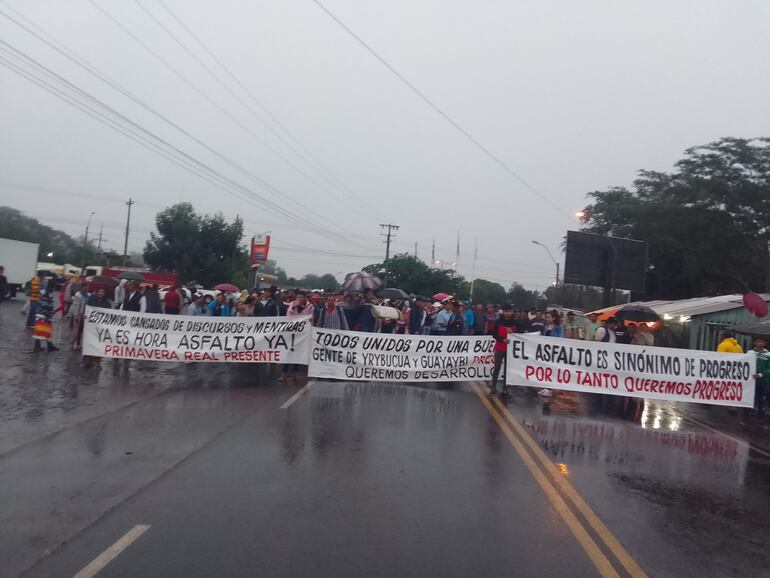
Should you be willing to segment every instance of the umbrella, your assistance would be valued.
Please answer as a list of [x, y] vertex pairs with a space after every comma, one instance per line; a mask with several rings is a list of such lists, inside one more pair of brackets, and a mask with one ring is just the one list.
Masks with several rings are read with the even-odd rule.
[[144, 281], [144, 276], [142, 273], [134, 271], [124, 271], [117, 276], [118, 279], [122, 279], [136, 281]]
[[217, 291], [228, 292], [238, 292], [241, 290], [237, 286], [227, 283], [221, 283], [212, 288]]
[[383, 283], [381, 279], [369, 273], [361, 271], [361, 272], [348, 273], [342, 286], [342, 291], [347, 292], [357, 292], [362, 293], [369, 289], [375, 291], [382, 287]]
[[760, 296], [752, 292], [743, 295], [743, 303], [746, 309], [757, 318], [762, 318], [768, 315], [768, 303]]
[[651, 308], [640, 304], [634, 304], [630, 305], [627, 305], [618, 310], [615, 316], [619, 319], [626, 321], [637, 322], [654, 322], [660, 320], [660, 316]]
[[384, 299], [398, 300], [402, 300], [409, 299], [409, 295], [401, 289], [395, 288], [385, 288], [378, 291], [377, 294], [380, 297]]
[[90, 285], [96, 285], [106, 287], [116, 287], [119, 283], [118, 279], [114, 277], [102, 276], [94, 276], [90, 281]]
[[450, 297], [450, 295], [446, 293], [438, 293], [433, 296], [433, 298], [437, 301], [443, 301], [448, 298]]

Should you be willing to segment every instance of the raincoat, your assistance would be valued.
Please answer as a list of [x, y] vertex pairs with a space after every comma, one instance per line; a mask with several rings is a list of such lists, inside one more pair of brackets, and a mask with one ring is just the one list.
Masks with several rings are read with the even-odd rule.
[[743, 349], [740, 345], [735, 338], [730, 337], [725, 339], [718, 345], [717, 352], [730, 353], [744, 353]]

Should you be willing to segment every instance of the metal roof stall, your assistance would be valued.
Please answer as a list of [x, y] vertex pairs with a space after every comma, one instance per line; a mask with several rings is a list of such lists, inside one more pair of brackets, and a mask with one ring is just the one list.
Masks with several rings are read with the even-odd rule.
[[[722, 329], [733, 325], [751, 322], [758, 320], [743, 306], [741, 294], [698, 298], [648, 304], [662, 317], [670, 333], [670, 346], [704, 350], [715, 350], [719, 342], [719, 337]], [[744, 348], [750, 344], [750, 338], [743, 336], [738, 337]], [[761, 296], [766, 300], [770, 300], [770, 293]], [[667, 333], [662, 333], [661, 338], [665, 337]]]
[[[736, 294], [709, 297], [702, 297], [671, 301], [665, 300], [634, 302], [650, 307], [663, 319], [663, 326], [655, 332], [655, 344], [659, 346], [708, 350], [716, 350], [722, 330], [727, 327], [760, 321], [743, 306], [742, 295]], [[750, 347], [751, 338], [740, 334], [737, 338], [744, 348]], [[613, 313], [622, 306], [615, 306], [592, 312], [598, 314]], [[770, 302], [770, 292], [759, 295], [766, 301]], [[770, 322], [770, 316], [765, 318]]]

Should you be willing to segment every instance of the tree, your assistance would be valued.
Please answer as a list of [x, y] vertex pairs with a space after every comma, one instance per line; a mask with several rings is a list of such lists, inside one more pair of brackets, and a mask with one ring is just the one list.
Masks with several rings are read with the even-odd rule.
[[243, 227], [241, 221], [237, 219], [232, 223], [227, 223], [221, 213], [213, 216], [196, 214], [191, 203], [179, 203], [159, 212], [156, 218], [157, 235], [153, 232], [145, 247], [144, 256], [147, 264], [154, 268], [176, 271], [181, 281], [194, 280], [207, 286], [212, 286], [220, 282], [243, 281], [242, 277], [235, 273], [247, 271], [248, 257], [240, 242], [243, 235]]
[[[286, 271], [277, 265], [276, 261], [269, 259], [263, 263], [259, 267], [259, 272], [265, 274], [273, 275], [277, 277], [279, 284], [287, 284], [288, 282]], [[294, 283], [296, 284], [296, 280]]]
[[601, 290], [595, 287], [568, 284], [557, 287], [552, 286], [547, 288], [544, 293], [546, 304], [559, 305], [566, 308], [577, 309], [584, 311], [591, 311], [601, 308], [603, 304], [603, 294]]
[[491, 304], [501, 304], [508, 300], [505, 288], [500, 284], [483, 279], [475, 279], [473, 285], [473, 292], [472, 299], [474, 303]]
[[515, 309], [530, 310], [538, 306], [538, 302], [540, 295], [538, 292], [525, 289], [520, 283], [513, 283], [507, 293], [508, 299], [512, 304]]
[[593, 201], [586, 209], [585, 229], [590, 232], [648, 241], [649, 247], [648, 297], [672, 299], [714, 294], [766, 290], [770, 287], [770, 138], [750, 139], [724, 138], [718, 141], [685, 150], [684, 158], [677, 162], [673, 173], [641, 171], [632, 188], [614, 187], [604, 191], [594, 191], [588, 195]]
[[[37, 219], [24, 215], [21, 211], [8, 207], [0, 207], [0, 236], [10, 239], [39, 244], [38, 261], [62, 264], [69, 263], [78, 267], [86, 265], [109, 264], [92, 241], [85, 243], [84, 237], [74, 238], [63, 232], [43, 224]], [[48, 257], [48, 253], [53, 253], [53, 257]]]
[[[399, 288], [409, 293], [429, 296], [439, 292], [446, 292], [461, 298], [467, 298], [468, 292], [468, 285], [464, 278], [455, 272], [450, 270], [431, 268], [421, 260], [406, 253], [395, 255], [387, 261], [388, 279], [388, 286]], [[387, 263], [377, 263], [366, 266], [362, 270], [382, 277]]]

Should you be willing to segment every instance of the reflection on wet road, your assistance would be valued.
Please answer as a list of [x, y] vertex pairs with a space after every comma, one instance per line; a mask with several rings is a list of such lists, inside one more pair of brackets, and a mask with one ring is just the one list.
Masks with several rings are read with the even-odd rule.
[[96, 561], [106, 561], [98, 576], [379, 576], [557, 575], [754, 576], [770, 574], [766, 537], [770, 534], [770, 446], [766, 429], [739, 427], [737, 416], [725, 409], [560, 392], [548, 403], [521, 387], [504, 403], [477, 396], [477, 383], [418, 385], [316, 381], [311, 386], [277, 384], [275, 370], [254, 366], [104, 362], [101, 370], [83, 370], [72, 352], [30, 355], [31, 338], [20, 329], [16, 311], [4, 302], [0, 318], [7, 340], [1, 345], [5, 360], [0, 383], [0, 552], [4, 575], [72, 576]]

